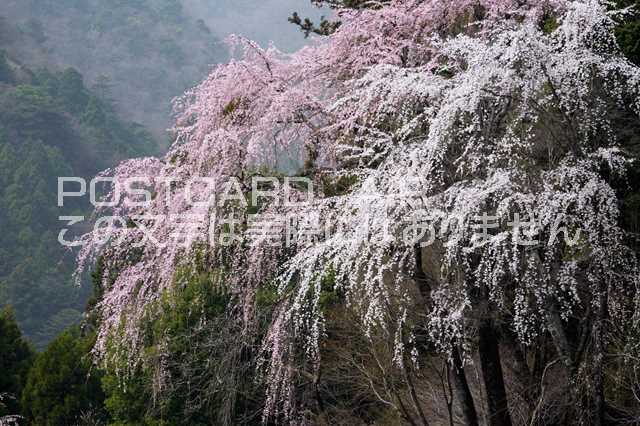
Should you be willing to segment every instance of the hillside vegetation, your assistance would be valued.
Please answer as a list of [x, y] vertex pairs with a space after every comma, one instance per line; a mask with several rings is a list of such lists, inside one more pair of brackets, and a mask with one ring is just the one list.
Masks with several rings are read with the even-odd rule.
[[164, 131], [171, 125], [171, 99], [193, 85], [207, 74], [210, 66], [226, 58], [226, 50], [204, 21], [187, 15], [180, 0], [5, 0], [0, 11], [0, 44], [15, 58], [34, 67], [62, 68], [73, 67], [84, 75], [87, 85], [91, 87], [109, 84], [112, 89], [110, 93], [118, 111], [129, 120], [143, 123], [165, 147], [167, 142]]
[[77, 287], [72, 283], [73, 255], [58, 243], [58, 233], [65, 223], [57, 218], [62, 215], [89, 213], [89, 200], [87, 196], [78, 202], [68, 201], [63, 209], [57, 208], [57, 179], [62, 176], [78, 176], [89, 179], [99, 172], [123, 159], [156, 153], [154, 141], [149, 132], [139, 125], [120, 120], [109, 100], [86, 88], [81, 74], [71, 67], [61, 72], [51, 72], [45, 69], [34, 70], [24, 67], [1, 51], [0, 56], [0, 207], [0, 303], [12, 305], [23, 332], [40, 348], [64, 328], [78, 321], [90, 290], [86, 287]]

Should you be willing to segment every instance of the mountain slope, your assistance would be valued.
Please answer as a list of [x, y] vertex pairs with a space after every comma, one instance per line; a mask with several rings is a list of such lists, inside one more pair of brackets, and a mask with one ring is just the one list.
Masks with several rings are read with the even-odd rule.
[[57, 177], [62, 176], [81, 176], [89, 178], [99, 171], [125, 158], [154, 153], [154, 143], [150, 134], [138, 125], [121, 121], [117, 116], [111, 104], [84, 86], [82, 75], [72, 68], [56, 73], [45, 70], [33, 71], [8, 58], [3, 52], [0, 56], [0, 207], [0, 305], [13, 304], [19, 322], [25, 334], [39, 347], [71, 323], [78, 320], [90, 289], [74, 287], [71, 280], [73, 257], [57, 241], [59, 231], [65, 223], [58, 219], [59, 215], [82, 214], [88, 207], [87, 201], [72, 203], [66, 202], [63, 209], [57, 208]]
[[170, 100], [206, 76], [210, 65], [224, 58], [226, 52], [219, 40], [201, 20], [187, 16], [180, 0], [9, 0], [3, 2], [0, 25], [0, 42], [18, 60], [34, 66], [65, 68], [71, 66], [79, 70], [92, 85], [102, 86], [110, 85], [119, 112], [129, 119], [142, 123], [153, 131], [157, 138], [164, 138], [164, 131], [170, 124]]

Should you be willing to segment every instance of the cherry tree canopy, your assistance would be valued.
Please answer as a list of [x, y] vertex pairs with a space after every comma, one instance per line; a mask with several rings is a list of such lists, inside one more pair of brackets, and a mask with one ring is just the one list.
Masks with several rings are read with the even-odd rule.
[[[244, 319], [250, 323], [255, 290], [266, 283], [277, 283], [283, 300], [264, 343], [269, 390], [267, 413], [292, 409], [289, 363], [299, 349], [317, 363], [323, 331], [323, 314], [319, 302], [321, 279], [331, 270], [346, 299], [362, 317], [365, 334], [378, 326], [397, 336], [397, 363], [407, 362], [413, 340], [400, 335], [420, 281], [412, 271], [423, 268], [431, 283], [426, 313], [430, 341], [445, 355], [455, 347], [465, 348], [474, 327], [471, 314], [488, 302], [504, 312], [514, 333], [525, 345], [582, 306], [609, 307], [610, 316], [626, 316], [618, 296], [635, 290], [639, 280], [636, 266], [619, 223], [618, 199], [610, 181], [622, 178], [630, 159], [615, 120], [640, 114], [640, 71], [620, 55], [612, 30], [622, 12], [609, 12], [601, 1], [394, 0], [377, 8], [337, 10], [342, 24], [331, 34], [290, 56], [237, 37], [230, 40], [236, 59], [215, 68], [204, 82], [177, 101], [176, 142], [164, 158], [134, 159], [104, 173], [120, 180], [145, 175], [154, 199], [144, 207], [124, 199], [110, 212], [135, 221], [119, 230], [104, 244], [105, 227], [86, 235], [80, 258], [81, 268], [95, 255], [103, 255], [105, 295], [97, 308], [102, 319], [96, 354], [108, 357], [106, 342], [126, 317], [125, 337], [120, 343], [135, 361], [140, 335], [136, 324], [147, 305], [169, 285], [179, 264], [188, 263], [195, 250], [206, 250], [228, 289], [243, 300]], [[244, 183], [264, 165], [274, 168], [279, 156], [286, 152], [305, 162], [304, 173], [317, 183], [314, 202], [293, 207], [272, 203], [260, 204], [260, 212], [318, 218], [335, 231], [314, 240], [300, 239], [290, 246], [238, 240], [223, 246], [217, 237], [230, 226], [217, 220], [226, 215], [248, 212], [241, 196], [229, 205], [193, 206], [189, 199], [249, 192]], [[152, 219], [164, 215], [198, 215], [201, 219], [179, 244], [174, 237], [182, 222]], [[488, 236], [477, 233], [478, 217], [493, 217]], [[350, 183], [340, 191], [330, 191], [320, 184], [328, 179]], [[191, 178], [209, 177], [214, 185], [183, 185]], [[428, 219], [434, 231], [421, 234], [414, 225]], [[407, 243], [407, 225], [413, 225], [419, 240]], [[530, 223], [517, 224], [515, 214]], [[237, 226], [241, 238], [248, 227]]]

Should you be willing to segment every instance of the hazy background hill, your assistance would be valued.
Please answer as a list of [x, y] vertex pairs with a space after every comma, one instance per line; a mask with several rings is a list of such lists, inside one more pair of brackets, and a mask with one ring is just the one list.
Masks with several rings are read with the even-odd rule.
[[165, 130], [171, 126], [171, 99], [203, 79], [212, 65], [227, 59], [227, 49], [222, 40], [230, 33], [238, 33], [266, 44], [272, 40], [284, 50], [293, 50], [305, 44], [303, 34], [286, 20], [294, 9], [312, 17], [320, 12], [303, 0], [0, 0], [0, 306], [13, 305], [19, 323], [27, 337], [39, 347], [43, 347], [50, 339], [79, 318], [91, 288], [75, 288], [71, 281], [74, 258], [57, 243], [58, 233], [64, 224], [57, 217], [63, 214], [82, 214], [89, 211], [86, 203], [69, 206], [64, 212], [56, 207], [57, 176], [82, 176], [87, 178], [125, 158], [156, 153], [169, 143]]
[[241, 0], [3, 0], [0, 10], [0, 39], [2, 44], [16, 59], [33, 67], [63, 67], [72, 66], [84, 74], [88, 86], [108, 87], [118, 110], [130, 120], [142, 123], [150, 129], [161, 145], [167, 145], [164, 130], [171, 125], [170, 100], [203, 79], [212, 64], [226, 60], [227, 52], [223, 40], [230, 33], [239, 33], [265, 44], [272, 40], [284, 50], [291, 50], [301, 46], [305, 40], [297, 29], [286, 21], [292, 10], [300, 10], [312, 15], [320, 13], [304, 0], [267, 0], [263, 1]]

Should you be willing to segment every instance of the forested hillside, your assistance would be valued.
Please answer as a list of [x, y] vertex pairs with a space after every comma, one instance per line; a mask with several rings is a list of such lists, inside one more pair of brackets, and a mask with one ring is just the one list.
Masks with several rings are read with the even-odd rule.
[[161, 145], [167, 147], [167, 137], [164, 131], [172, 125], [171, 100], [204, 78], [212, 66], [227, 59], [227, 49], [222, 40], [230, 33], [238, 33], [253, 38], [258, 37], [263, 45], [274, 39], [281, 48], [293, 49], [302, 46], [304, 38], [285, 22], [291, 10], [300, 10], [313, 16], [320, 14], [309, 3], [296, 0], [266, 0], [255, 4], [245, 1], [157, 0], [5, 0], [0, 8], [0, 45], [20, 61], [35, 67], [74, 67], [84, 75], [87, 85], [97, 89], [106, 84], [112, 87], [111, 96], [117, 104], [116, 109], [129, 119], [141, 123], [150, 129]]
[[170, 101], [206, 75], [210, 66], [226, 58], [226, 50], [204, 21], [186, 14], [180, 0], [5, 0], [0, 8], [0, 43], [13, 57], [33, 67], [64, 68], [72, 66], [82, 73], [89, 87], [110, 85], [112, 89], [110, 95], [117, 104], [117, 109], [130, 120], [141, 123], [152, 130], [157, 139], [166, 147], [167, 137], [163, 131], [171, 126]]
[[81, 176], [89, 179], [99, 171], [124, 159], [156, 152], [155, 144], [150, 134], [139, 125], [120, 121], [108, 97], [87, 89], [83, 83], [83, 76], [72, 67], [60, 72], [52, 72], [45, 69], [31, 70], [0, 51], [0, 207], [0, 300], [3, 305], [12, 305], [23, 331], [37, 346], [41, 347], [62, 330], [79, 319], [89, 291], [86, 287], [79, 288], [72, 283], [73, 254], [67, 252], [57, 241], [59, 231], [64, 223], [58, 220], [59, 215], [84, 214], [89, 211], [88, 198], [81, 204], [67, 203], [64, 210], [57, 207], [57, 177], [62, 176]]

